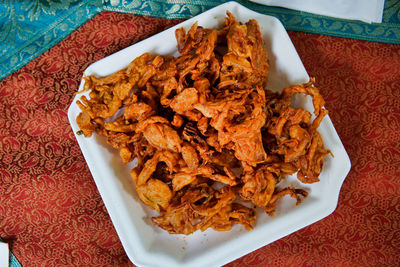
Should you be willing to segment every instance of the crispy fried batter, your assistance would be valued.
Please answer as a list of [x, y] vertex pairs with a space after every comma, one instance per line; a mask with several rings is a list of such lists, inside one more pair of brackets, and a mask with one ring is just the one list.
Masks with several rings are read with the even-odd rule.
[[[152, 222], [172, 234], [190, 234], [197, 230], [203, 231], [210, 228], [220, 231], [230, 230], [234, 224], [241, 224], [249, 231], [256, 220], [255, 209], [240, 204], [238, 200], [248, 202], [264, 209], [266, 213], [272, 216], [278, 199], [286, 195], [296, 198], [298, 205], [307, 192], [301, 189], [279, 188], [279, 182], [288, 175], [296, 173], [299, 180], [304, 183], [317, 182], [322, 169], [324, 157], [331, 152], [324, 148], [322, 139], [317, 129], [327, 111], [324, 107], [324, 101], [312, 79], [308, 83], [283, 89], [282, 93], [273, 93], [266, 89], [269, 68], [268, 57], [258, 24], [254, 19], [244, 24], [237, 22], [229, 11], [221, 29], [208, 29], [194, 24], [187, 33], [184, 28], [176, 29], [177, 48], [181, 55], [177, 58], [146, 53], [135, 59], [126, 68], [106, 77], [99, 78], [92, 75], [84, 78], [85, 82], [84, 91], [89, 91], [89, 99], [83, 95], [77, 103], [82, 111], [75, 120], [85, 136], [89, 137], [95, 132], [106, 137], [108, 144], [119, 150], [124, 164], [138, 158], [138, 165], [130, 171], [139, 197], [147, 205], [159, 212], [160, 216], [152, 218]], [[306, 109], [290, 107], [292, 96], [298, 93], [312, 96], [315, 120]]]

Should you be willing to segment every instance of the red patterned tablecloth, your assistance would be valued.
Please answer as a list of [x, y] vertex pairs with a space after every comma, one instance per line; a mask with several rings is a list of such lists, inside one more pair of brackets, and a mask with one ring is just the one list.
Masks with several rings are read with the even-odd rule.
[[[67, 119], [67, 110], [78, 87], [82, 73], [91, 63], [177, 23], [178, 21], [107, 12], [102, 12], [63, 41], [13, 74], [0, 82], [0, 237], [10, 244], [11, 250], [23, 266], [106, 265], [131, 265], [123, 249], [72, 132]], [[330, 116], [352, 162], [352, 168], [342, 187], [337, 208], [333, 214], [316, 223], [232, 262], [227, 266], [338, 266], [394, 266], [400, 263], [400, 46], [294, 32], [289, 32], [290, 36], [310, 76], [314, 76], [326, 101]]]

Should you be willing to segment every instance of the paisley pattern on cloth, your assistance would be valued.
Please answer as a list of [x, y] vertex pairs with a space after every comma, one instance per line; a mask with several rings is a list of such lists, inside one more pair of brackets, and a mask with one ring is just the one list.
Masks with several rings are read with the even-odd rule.
[[[23, 266], [131, 266], [106, 210], [68, 122], [67, 110], [77, 90], [83, 72], [91, 63], [176, 24], [180, 21], [109, 12], [103, 12], [92, 19], [64, 40], [0, 82], [0, 235]], [[342, 187], [337, 208], [334, 213], [320, 221], [245, 256], [226, 266], [396, 266], [400, 261], [400, 109], [400, 57], [398, 45], [387, 44], [296, 32], [288, 32], [310, 76], [316, 77], [317, 85], [325, 99], [329, 114], [352, 162], [352, 168]]]
[[[23, 0], [17, 1], [5, 0], [0, 3], [0, 81], [7, 76], [44, 52], [66, 37], [95, 15], [104, 10], [158, 17], [163, 18], [189, 18], [199, 14], [226, 1], [186, 0], [53, 0]], [[396, 0], [386, 0], [383, 17], [383, 22], [379, 24], [369, 24], [357, 21], [344, 20], [311, 14], [283, 8], [265, 6], [242, 0], [237, 1], [247, 7], [261, 13], [275, 16], [280, 19], [288, 30], [300, 31], [358, 39], [391, 43], [400, 43], [400, 2]]]

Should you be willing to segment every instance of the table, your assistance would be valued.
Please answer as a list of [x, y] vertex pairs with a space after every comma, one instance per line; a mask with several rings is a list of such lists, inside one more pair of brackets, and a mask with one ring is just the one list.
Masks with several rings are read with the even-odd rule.
[[[11, 251], [23, 266], [99, 265], [127, 266], [131, 265], [118, 238], [68, 123], [67, 110], [78, 87], [82, 73], [89, 64], [178, 23], [178, 19], [165, 19], [105, 11], [96, 16], [66, 38], [0, 82], [0, 237], [10, 244]], [[331, 118], [352, 162], [352, 168], [342, 187], [337, 208], [334, 213], [322, 220], [226, 265], [229, 266], [338, 266], [395, 266], [400, 260], [400, 49], [399, 45], [365, 41], [300, 32], [289, 31], [290, 36], [310, 76], [316, 77], [316, 83], [325, 99]]]

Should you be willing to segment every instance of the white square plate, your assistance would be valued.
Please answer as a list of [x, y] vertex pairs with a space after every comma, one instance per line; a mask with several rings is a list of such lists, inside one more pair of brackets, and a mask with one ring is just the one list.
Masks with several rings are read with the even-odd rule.
[[[310, 185], [301, 184], [294, 176], [288, 177], [281, 186], [290, 185], [308, 190], [309, 195], [299, 206], [295, 206], [295, 201], [287, 196], [281, 199], [274, 218], [268, 217], [262, 209], [257, 210], [257, 219], [255, 227], [252, 231], [247, 231], [239, 225], [233, 227], [232, 231], [218, 232], [210, 229], [204, 232], [199, 231], [189, 236], [171, 235], [151, 223], [150, 218], [155, 214], [139, 200], [129, 174], [132, 164], [123, 165], [118, 152], [106, 144], [105, 138], [94, 135], [89, 138], [75, 135], [87, 163], [127, 255], [134, 264], [141, 266], [211, 266], [225, 264], [330, 215], [336, 207], [341, 186], [350, 168], [350, 160], [328, 116], [326, 115], [319, 128], [326, 147], [332, 151], [334, 157], [328, 156], [325, 161], [324, 169], [320, 176], [320, 182]], [[176, 42], [174, 32], [179, 27], [189, 28], [195, 22], [204, 27], [221, 27], [228, 9], [238, 20], [243, 23], [253, 18], [258, 21], [269, 54], [270, 66], [268, 88], [272, 90], [280, 90], [293, 84], [307, 82], [309, 77], [284, 28], [278, 19], [252, 11], [234, 2], [228, 2], [173, 27], [156, 35], [122, 50], [93, 64], [86, 69], [85, 75], [105, 76], [126, 67], [135, 58], [145, 52], [177, 56]], [[82, 95], [77, 95], [67, 112], [74, 134], [79, 130], [75, 120], [80, 111], [75, 102]], [[309, 98], [297, 96], [294, 104], [312, 111], [313, 107]], [[79, 90], [83, 88], [84, 81], [82, 79]]]

